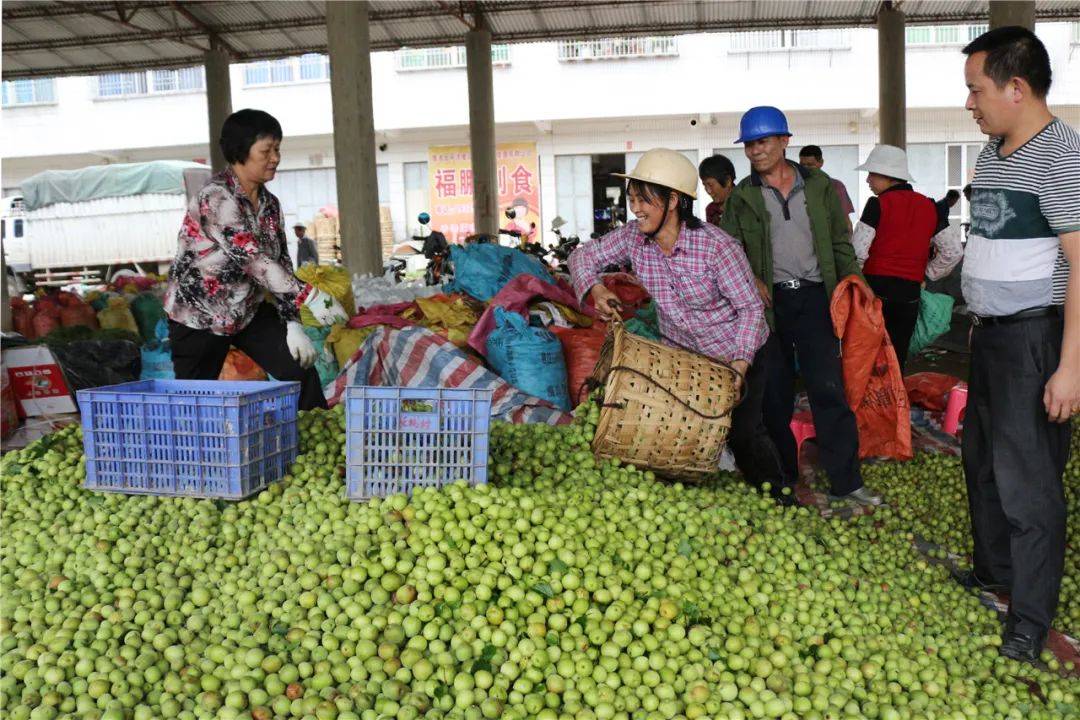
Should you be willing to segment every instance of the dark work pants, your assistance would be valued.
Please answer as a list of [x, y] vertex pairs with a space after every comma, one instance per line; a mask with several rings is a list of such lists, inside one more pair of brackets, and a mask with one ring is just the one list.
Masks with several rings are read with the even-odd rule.
[[1010, 324], [976, 327], [973, 332], [969, 390], [962, 441], [962, 453], [974, 538], [974, 571], [984, 582], [999, 582], [1012, 588], [1009, 628], [1030, 636], [1044, 638], [1055, 614], [1064, 566], [1066, 519], [1063, 477], [1069, 454], [1071, 424], [1050, 422], [1042, 400], [1046, 383], [1057, 368], [1061, 353], [1064, 324], [1061, 316], [1023, 320]]
[[881, 299], [883, 316], [887, 332], [896, 352], [902, 375], [904, 371], [911, 339], [918, 320], [920, 295], [920, 283], [900, 278], [880, 275], [867, 275], [866, 280], [876, 296]]
[[234, 346], [248, 355], [269, 374], [279, 381], [300, 381], [299, 409], [306, 410], [327, 407], [316, 368], [303, 369], [292, 356], [287, 346], [285, 327], [275, 309], [267, 303], [262, 303], [251, 322], [237, 334], [230, 336], [220, 336], [205, 330], [193, 329], [170, 320], [168, 324], [176, 379], [192, 379], [215, 380], [219, 377], [230, 347]]
[[862, 487], [858, 456], [858, 434], [855, 416], [848, 405], [845, 393], [840, 355], [840, 343], [833, 331], [827, 294], [822, 283], [791, 290], [774, 287], [773, 304], [778, 351], [775, 361], [770, 362], [763, 405], [765, 425], [779, 452], [787, 482], [794, 483], [798, 476], [797, 451], [790, 425], [794, 409], [794, 392], [796, 356], [800, 373], [806, 387], [814, 422], [820, 458], [831, 484], [832, 495], [845, 495]]
[[766, 482], [770, 483], [774, 494], [779, 493], [786, 484], [778, 451], [764, 424], [763, 404], [769, 364], [779, 353], [778, 341], [771, 333], [765, 344], [759, 349], [745, 378], [746, 390], [742, 401], [733, 412], [729, 443], [737, 467], [749, 484], [759, 487]]

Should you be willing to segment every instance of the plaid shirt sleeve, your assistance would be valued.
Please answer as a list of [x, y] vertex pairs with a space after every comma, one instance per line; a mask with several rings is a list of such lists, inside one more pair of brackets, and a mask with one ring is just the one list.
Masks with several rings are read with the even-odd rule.
[[730, 326], [718, 331], [717, 345], [727, 345], [726, 355], [732, 360], [742, 360], [752, 363], [757, 350], [763, 345], [767, 337], [767, 327], [764, 315], [763, 303], [757, 290], [749, 263], [739, 242], [729, 236], [730, 242], [724, 242], [716, 255], [717, 270], [715, 276], [720, 294], [727, 299], [736, 313], [736, 319]]
[[571, 254], [568, 263], [574, 290], [579, 299], [583, 299], [593, 286], [600, 282], [600, 272], [606, 265], [623, 264], [630, 261], [630, 242], [637, 233], [636, 224], [622, 226], [597, 239], [581, 245]]

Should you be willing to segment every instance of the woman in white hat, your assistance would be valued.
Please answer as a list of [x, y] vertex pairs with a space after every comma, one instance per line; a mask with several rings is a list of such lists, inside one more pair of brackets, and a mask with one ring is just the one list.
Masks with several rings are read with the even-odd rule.
[[913, 190], [905, 150], [891, 145], [877, 145], [866, 161], [855, 169], [868, 171], [867, 183], [875, 196], [868, 201], [853, 232], [852, 243], [868, 283], [881, 300], [886, 329], [894, 346], [902, 372], [905, 366], [909, 346], [919, 313], [920, 291], [924, 278], [935, 280], [945, 277], [961, 259], [963, 252], [958, 235], [950, 230], [946, 209], [937, 205], [932, 199]]
[[[693, 163], [676, 151], [659, 147], [645, 152], [631, 173], [616, 175], [627, 179], [627, 197], [635, 219], [596, 240], [581, 245], [569, 258], [569, 269], [578, 297], [591, 296], [599, 313], [607, 320], [619, 310], [618, 298], [600, 282], [602, 267], [629, 264], [655, 302], [663, 341], [731, 364], [745, 379], [747, 387], [745, 400], [736, 408], [729, 440], [736, 462], [749, 482], [758, 486], [768, 482], [778, 495], [782, 479], [779, 457], [761, 421], [764, 377], [751, 363], [768, 336], [763, 303], [757, 291], [751, 269], [740, 242], [717, 227], [703, 222], [693, 214], [699, 175]], [[791, 495], [776, 498], [787, 505], [795, 501]]]

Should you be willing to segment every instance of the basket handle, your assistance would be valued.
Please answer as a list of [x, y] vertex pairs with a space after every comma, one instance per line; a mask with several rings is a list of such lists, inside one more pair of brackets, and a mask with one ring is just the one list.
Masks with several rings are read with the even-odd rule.
[[[733, 370], [742, 382], [743, 389], [738, 401], [728, 410], [717, 415], [712, 415], [701, 412], [677, 396], [648, 374], [627, 366], [620, 365], [611, 367], [609, 373], [617, 370], [624, 371], [637, 375], [650, 382], [688, 410], [706, 420], [717, 420], [726, 417], [732, 413], [735, 406], [739, 404], [745, 396], [745, 383], [741, 374]], [[622, 408], [621, 404], [601, 404], [602, 407], [611, 407]]]

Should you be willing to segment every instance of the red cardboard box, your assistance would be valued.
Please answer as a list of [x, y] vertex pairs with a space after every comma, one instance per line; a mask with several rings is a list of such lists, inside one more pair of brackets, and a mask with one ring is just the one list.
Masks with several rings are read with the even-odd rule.
[[38, 345], [3, 350], [3, 361], [8, 373], [21, 417], [29, 417], [77, 412], [77, 408], [60, 367], [50, 350], [45, 346]]

